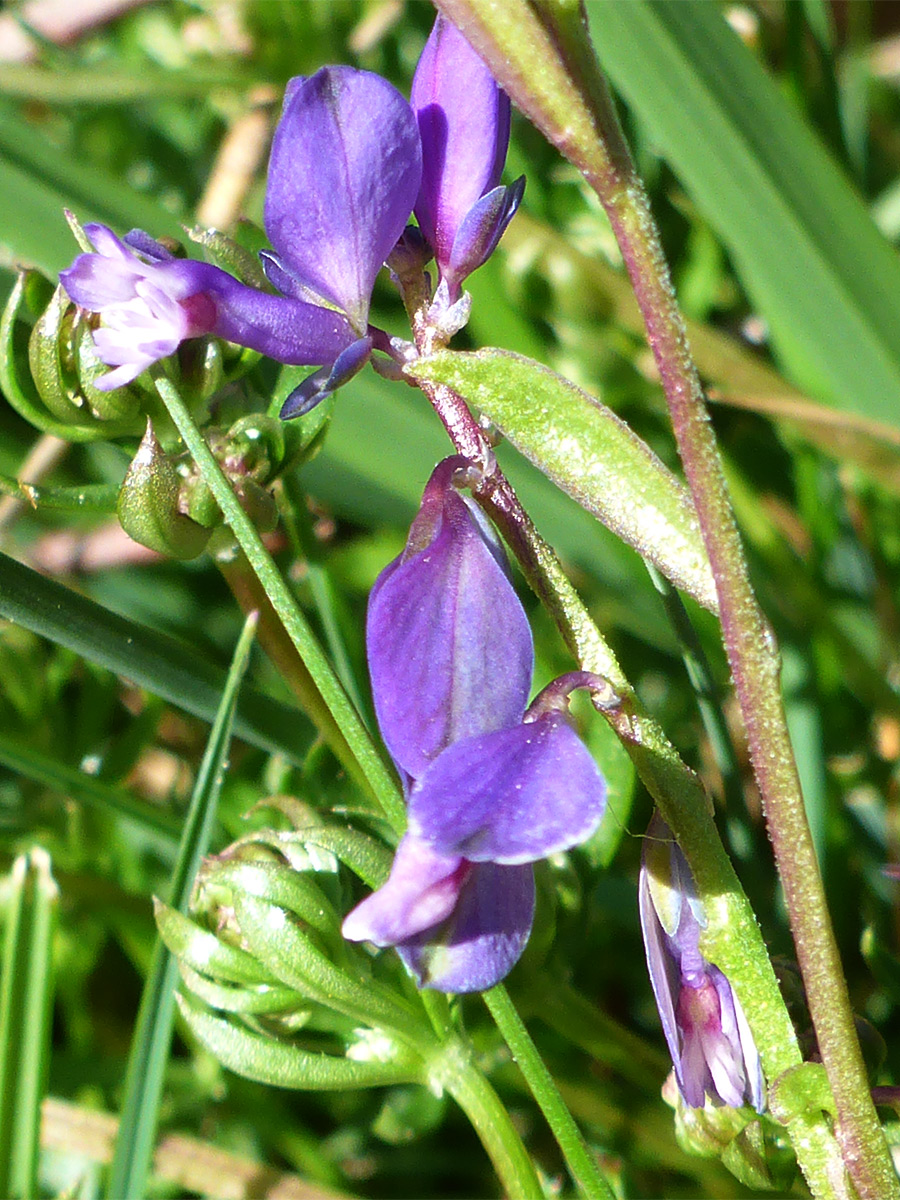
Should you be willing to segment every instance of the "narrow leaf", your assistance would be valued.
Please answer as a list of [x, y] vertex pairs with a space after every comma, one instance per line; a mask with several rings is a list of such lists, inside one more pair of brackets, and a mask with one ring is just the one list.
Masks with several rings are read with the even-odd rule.
[[637, 436], [609, 408], [544, 366], [508, 351], [490, 349], [469, 353], [445, 351], [406, 369], [412, 377], [447, 384], [482, 411], [529, 460], [676, 584], [713, 612], [717, 609], [715, 586], [687, 489]]
[[[0, 553], [0, 615], [134, 682], [180, 708], [212, 722], [225, 681], [225, 671], [182, 642], [123, 617]], [[267, 751], [281, 754], [301, 766], [316, 734], [303, 713], [246, 688], [235, 719], [235, 735]]]
[[[128, 1063], [119, 1131], [106, 1191], [110, 1200], [141, 1200], [146, 1194], [165, 1068], [168, 1060], [174, 1014], [174, 992], [179, 966], [162, 940], [158, 937], [145, 984]], [[217, 804], [226, 765], [238, 692], [248, 661], [256, 626], [255, 613], [247, 619], [236, 649], [194, 788], [173, 875], [171, 899], [173, 906], [184, 914], [199, 862], [208, 845], [215, 824]]]
[[773, 340], [792, 377], [805, 389], [841, 410], [895, 425], [900, 423], [900, 260], [876, 228], [865, 206], [796, 109], [728, 25], [717, 6], [685, 0], [675, 4], [653, 0], [631, 0], [626, 4], [588, 4], [590, 26], [600, 61], [729, 250], [752, 300], [769, 323]]
[[52, 948], [59, 891], [50, 872], [50, 860], [46, 852], [37, 847], [15, 861], [9, 880], [0, 990], [0, 1195], [16, 1200], [26, 1200], [38, 1194], [37, 1177], [41, 1105], [44, 1096], [50, 1052], [50, 1028], [54, 986]]
[[397, 1049], [383, 1060], [373, 1058], [361, 1060], [308, 1051], [296, 1046], [258, 1035], [230, 1020], [216, 1016], [180, 995], [178, 1001], [184, 1019], [195, 1035], [217, 1059], [230, 1069], [248, 1078], [275, 1086], [311, 1090], [338, 1090], [422, 1081], [422, 1066], [410, 1057], [402, 1056]]

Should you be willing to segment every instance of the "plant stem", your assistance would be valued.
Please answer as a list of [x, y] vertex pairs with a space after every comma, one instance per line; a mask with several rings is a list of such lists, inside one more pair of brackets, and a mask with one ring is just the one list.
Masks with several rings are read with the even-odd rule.
[[[271, 605], [301, 660], [318, 699], [311, 700], [317, 710], [321, 702], [333, 719], [322, 732], [346, 769], [359, 780], [380, 805], [386, 816], [399, 831], [405, 827], [405, 809], [399, 792], [362, 721], [341, 686], [298, 605], [262, 542], [259, 533], [241, 506], [219, 464], [197, 427], [178, 391], [167, 379], [160, 377], [156, 380], [157, 389], [177, 429], [217, 502]], [[334, 736], [335, 726], [340, 732], [340, 737]]]
[[574, 1180], [588, 1200], [615, 1200], [615, 1191], [600, 1172], [598, 1164], [561, 1096], [553, 1079], [502, 983], [484, 993], [483, 998], [514, 1059], [526, 1080], [558, 1143]]
[[640, 306], [671, 413], [674, 431], [717, 586], [723, 635], [785, 898], [819, 1048], [832, 1090], [838, 1118], [837, 1131], [847, 1168], [863, 1200], [882, 1200], [900, 1196], [900, 1187], [871, 1097], [842, 966], [806, 814], [781, 697], [779, 650], [753, 592], [714, 434], [648, 200], [627, 148], [610, 94], [598, 76], [590, 90], [601, 140], [590, 160], [577, 163], [603, 203], [619, 243]]
[[428, 1073], [431, 1084], [446, 1089], [463, 1110], [476, 1131], [490, 1158], [509, 1200], [540, 1200], [544, 1193], [532, 1162], [506, 1109], [488, 1080], [473, 1062], [470, 1051], [457, 1039], [444, 1044], [429, 1064]]

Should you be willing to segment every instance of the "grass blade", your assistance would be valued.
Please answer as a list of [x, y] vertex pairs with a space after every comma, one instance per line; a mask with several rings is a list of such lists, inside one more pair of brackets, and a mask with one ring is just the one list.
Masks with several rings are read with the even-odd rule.
[[124, 817], [165, 836], [174, 842], [181, 827], [181, 822], [176, 816], [156, 809], [151, 805], [135, 799], [124, 789], [104, 782], [75, 767], [62, 763], [18, 742], [4, 733], [0, 733], [0, 764], [25, 778], [42, 785], [78, 803], [97, 808]]
[[[178, 971], [177, 962], [158, 936], [143, 994], [126, 1075], [121, 1121], [107, 1187], [109, 1200], [140, 1200], [146, 1193], [164, 1074], [170, 1046]], [[170, 900], [173, 906], [184, 914], [199, 862], [208, 845], [215, 822], [217, 804], [230, 743], [238, 691], [246, 668], [256, 624], [255, 614], [250, 616], [239, 639], [193, 793], [175, 867]]]
[[52, 942], [56, 919], [58, 888], [51, 875], [49, 856], [41, 848], [35, 848], [14, 862], [9, 882], [0, 992], [0, 1195], [15, 1200], [27, 1200], [37, 1194], [37, 1172], [41, 1108], [49, 1063], [53, 984]]
[[[211, 723], [225, 682], [225, 671], [182, 642], [123, 617], [0, 553], [0, 615], [134, 682], [180, 708]], [[300, 766], [316, 734], [304, 714], [251, 689], [245, 690], [235, 718], [235, 735], [264, 750], [281, 754]]]
[[588, 4], [590, 27], [602, 66], [641, 120], [731, 254], [743, 283], [769, 324], [774, 344], [795, 381], [836, 408], [895, 425], [900, 422], [900, 313], [894, 299], [900, 291], [900, 261], [875, 226], [864, 205], [812, 131], [728, 25], [717, 6], [685, 0], [675, 4], [653, 0], [631, 0], [626, 4]]

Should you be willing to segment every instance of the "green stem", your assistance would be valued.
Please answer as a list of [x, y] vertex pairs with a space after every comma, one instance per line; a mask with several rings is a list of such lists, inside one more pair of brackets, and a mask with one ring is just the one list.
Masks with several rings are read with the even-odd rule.
[[347, 771], [362, 783], [380, 805], [388, 819], [399, 831], [405, 827], [405, 809], [399, 792], [361, 719], [346, 695], [294, 598], [264, 545], [257, 530], [241, 506], [219, 464], [197, 427], [178, 391], [166, 378], [156, 379], [157, 389], [177, 429], [223, 513], [261, 586], [303, 663], [318, 699], [311, 697], [314, 708], [324, 706], [332, 718], [322, 732]]
[[484, 1000], [546, 1119], [559, 1145], [574, 1180], [588, 1200], [615, 1200], [615, 1191], [600, 1172], [595, 1156], [591, 1152], [537, 1049], [503, 985], [498, 985], [483, 994]]
[[447, 1091], [463, 1110], [476, 1131], [489, 1156], [509, 1200], [540, 1200], [544, 1193], [534, 1167], [508, 1112], [488, 1080], [473, 1062], [470, 1051], [457, 1039], [444, 1045], [429, 1064], [428, 1071], [430, 1083]]
[[[836, 1102], [838, 1138], [852, 1182], [865, 1200], [900, 1197], [900, 1186], [873, 1106], [805, 812], [781, 702], [777, 647], [751, 590], [714, 437], [649, 204], [625, 143], [606, 81], [598, 69], [579, 0], [438, 0], [439, 5], [460, 26], [515, 102], [582, 173], [600, 197], [615, 232], [631, 278], [670, 407], [675, 433], [717, 585], [725, 644], [740, 703], [822, 1056]], [[791, 1134], [809, 1184], [818, 1196], [847, 1195], [849, 1184], [835, 1175], [825, 1118]], [[672, 826], [688, 858], [708, 908], [722, 898], [714, 882], [722, 867], [705, 857], [686, 824]], [[766, 1035], [764, 1011], [745, 990], [740, 973], [733, 979], [755, 1034], [761, 1035], [760, 1051], [770, 1082], [781, 1073], [772, 1067], [785, 1059]], [[703, 949], [730, 975], [707, 933]], [[794, 1058], [797, 1046], [791, 1034], [788, 1057]]]
[[[846, 984], [802, 796], [781, 695], [779, 653], [771, 631], [753, 592], [716, 442], [650, 206], [623, 135], [610, 93], [594, 62], [574, 47], [571, 55], [588, 81], [585, 87], [599, 136], [587, 155], [571, 154], [602, 202], [616, 234], [644, 320], [669, 407], [675, 435], [716, 582], [724, 640], [746, 731], [818, 1042], [835, 1101], [838, 1133], [848, 1171], [864, 1200], [900, 1197], [900, 1187], [871, 1097]], [[568, 52], [575, 36], [571, 8], [563, 3], [547, 6]], [[580, 37], [587, 32], [579, 21]]]

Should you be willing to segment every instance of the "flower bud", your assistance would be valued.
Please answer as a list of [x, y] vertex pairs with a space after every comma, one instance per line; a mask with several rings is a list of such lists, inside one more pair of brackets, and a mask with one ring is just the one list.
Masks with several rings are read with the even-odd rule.
[[442, 299], [447, 307], [457, 301], [462, 281], [489, 257], [519, 205], [524, 187], [524, 177], [508, 188], [499, 185], [508, 146], [510, 129], [510, 102], [497, 85], [485, 64], [453, 24], [439, 14], [416, 69], [410, 99], [417, 118], [422, 144], [423, 173], [415, 213], [424, 236], [432, 247], [445, 291]]
[[117, 504], [118, 516], [124, 530], [132, 539], [149, 548], [179, 559], [194, 559], [204, 550], [211, 532], [180, 511], [179, 500], [181, 481], [177, 471], [162, 449], [148, 420], [144, 436], [122, 484]]

